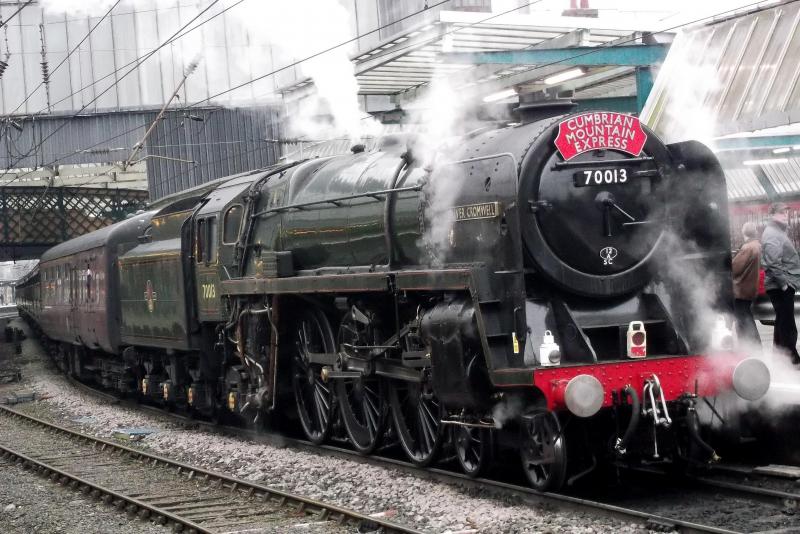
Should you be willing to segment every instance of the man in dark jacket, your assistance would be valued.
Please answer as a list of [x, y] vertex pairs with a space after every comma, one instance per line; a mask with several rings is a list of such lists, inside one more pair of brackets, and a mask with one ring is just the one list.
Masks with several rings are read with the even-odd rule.
[[761, 347], [760, 338], [752, 313], [752, 304], [758, 293], [761, 247], [757, 237], [757, 229], [754, 222], [746, 222], [741, 229], [745, 241], [732, 261], [733, 286], [735, 301], [735, 313], [737, 333], [740, 341], [747, 341]]
[[765, 270], [765, 288], [775, 311], [775, 323], [773, 339], [774, 347], [784, 349], [791, 357], [792, 363], [800, 364], [800, 356], [796, 348], [798, 334], [794, 314], [794, 294], [796, 289], [800, 287], [800, 258], [786, 232], [788, 227], [789, 209], [787, 205], [782, 203], [774, 203], [769, 207], [772, 218], [767, 224], [762, 235], [762, 264]]

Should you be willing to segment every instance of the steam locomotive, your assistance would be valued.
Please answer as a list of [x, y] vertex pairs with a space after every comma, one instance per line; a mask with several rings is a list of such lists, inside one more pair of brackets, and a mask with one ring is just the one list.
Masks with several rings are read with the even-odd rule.
[[696, 399], [732, 392], [752, 401], [765, 394], [771, 378], [762, 361], [735, 352], [724, 320], [716, 318], [732, 307], [726, 187], [723, 173], [711, 151], [695, 141], [666, 146], [634, 116], [608, 112], [578, 113], [520, 105], [517, 123], [496, 124], [471, 132], [427, 162], [420, 161], [413, 136], [387, 136], [368, 150], [356, 145], [351, 154], [289, 162], [219, 180], [161, 200], [127, 220], [54, 247], [42, 256], [38, 269], [18, 284], [19, 311], [41, 330], [59, 364], [72, 375], [130, 395], [211, 417], [225, 415], [252, 421], [292, 421], [316, 445], [340, 434], [360, 453], [370, 454], [388, 442], [398, 443], [413, 464], [431, 465], [445, 448], [453, 452], [466, 473], [475, 477], [498, 455], [520, 454], [524, 475], [537, 490], [557, 489], [608, 457], [638, 461], [666, 458], [708, 460], [716, 455], [699, 434]]

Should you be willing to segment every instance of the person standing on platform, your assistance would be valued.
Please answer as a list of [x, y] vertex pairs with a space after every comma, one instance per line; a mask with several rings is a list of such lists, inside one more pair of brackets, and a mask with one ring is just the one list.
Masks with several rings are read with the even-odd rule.
[[765, 288], [775, 311], [775, 322], [773, 340], [774, 347], [782, 349], [790, 355], [792, 363], [800, 365], [800, 358], [796, 346], [798, 335], [794, 312], [794, 296], [796, 289], [800, 287], [800, 259], [798, 253], [787, 234], [789, 215], [789, 207], [781, 202], [770, 205], [771, 220], [767, 224], [762, 235], [762, 264], [765, 270]]
[[755, 222], [746, 222], [741, 229], [745, 242], [733, 259], [732, 263], [733, 285], [735, 304], [734, 310], [737, 334], [740, 342], [745, 341], [756, 345], [761, 348], [760, 337], [752, 313], [752, 305], [758, 293], [761, 247], [757, 234], [757, 228]]

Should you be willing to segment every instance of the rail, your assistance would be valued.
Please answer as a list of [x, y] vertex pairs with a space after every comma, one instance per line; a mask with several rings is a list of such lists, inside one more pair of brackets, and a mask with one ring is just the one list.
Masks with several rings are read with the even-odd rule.
[[[370, 524], [387, 533], [420, 534], [420, 531], [380, 518], [373, 517], [357, 512], [250, 481], [240, 479], [139, 450], [117, 443], [75, 431], [4, 406], [0, 406], [0, 415], [35, 425], [60, 434], [74, 440], [99, 446], [101, 451], [112, 450], [142, 461], [147, 465], [174, 468], [188, 480], [202, 477], [203, 481], [229, 490], [242, 492], [249, 498], [260, 497], [270, 502], [278, 503], [281, 507], [315, 516], [319, 520], [331, 520], [343, 524], [351, 524], [357, 527]], [[6, 458], [16, 458], [19, 462], [32, 467], [57, 482], [67, 483], [76, 488], [102, 496], [105, 501], [123, 501], [129, 511], [145, 511], [154, 517], [159, 517], [200, 533], [217, 532], [187, 518], [131, 495], [127, 495], [90, 481], [7, 446], [0, 444], [0, 450]]]
[[394, 468], [424, 478], [469, 488], [477, 492], [485, 492], [488, 488], [511, 498], [521, 498], [526, 504], [551, 506], [556, 509], [596, 514], [621, 521], [632, 522], [656, 529], [673, 529], [685, 534], [736, 534], [736, 531], [696, 523], [613, 505], [605, 503], [558, 493], [540, 492], [528, 487], [486, 478], [471, 478], [464, 474], [437, 467], [419, 468], [406, 461], [380, 456], [363, 456], [347, 448], [332, 444], [317, 446], [300, 439], [232, 427], [221, 427], [194, 419], [190, 420], [178, 414], [152, 406], [129, 403], [69, 377], [69, 382], [83, 391], [109, 401], [155, 413], [182, 423], [200, 424], [203, 430], [269, 443], [278, 443], [311, 452], [323, 451], [334, 456], [371, 465]]

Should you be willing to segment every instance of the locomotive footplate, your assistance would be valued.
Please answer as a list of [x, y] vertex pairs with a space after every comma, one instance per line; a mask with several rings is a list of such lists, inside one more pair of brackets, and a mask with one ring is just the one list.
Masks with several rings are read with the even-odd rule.
[[628, 386], [633, 387], [642, 399], [647, 392], [645, 388], [654, 375], [659, 377], [660, 384], [659, 388], [667, 402], [675, 401], [687, 393], [703, 397], [714, 396], [732, 390], [746, 400], [754, 400], [764, 395], [770, 384], [769, 370], [761, 360], [734, 353], [721, 353], [710, 355], [649, 357], [645, 360], [633, 361], [600, 363], [589, 366], [579, 365], [533, 370], [533, 384], [542, 391], [546, 398], [548, 410], [557, 410], [567, 408], [564, 393], [569, 384], [583, 376], [594, 376], [602, 387], [602, 408], [614, 405], [614, 392], [619, 392]]

